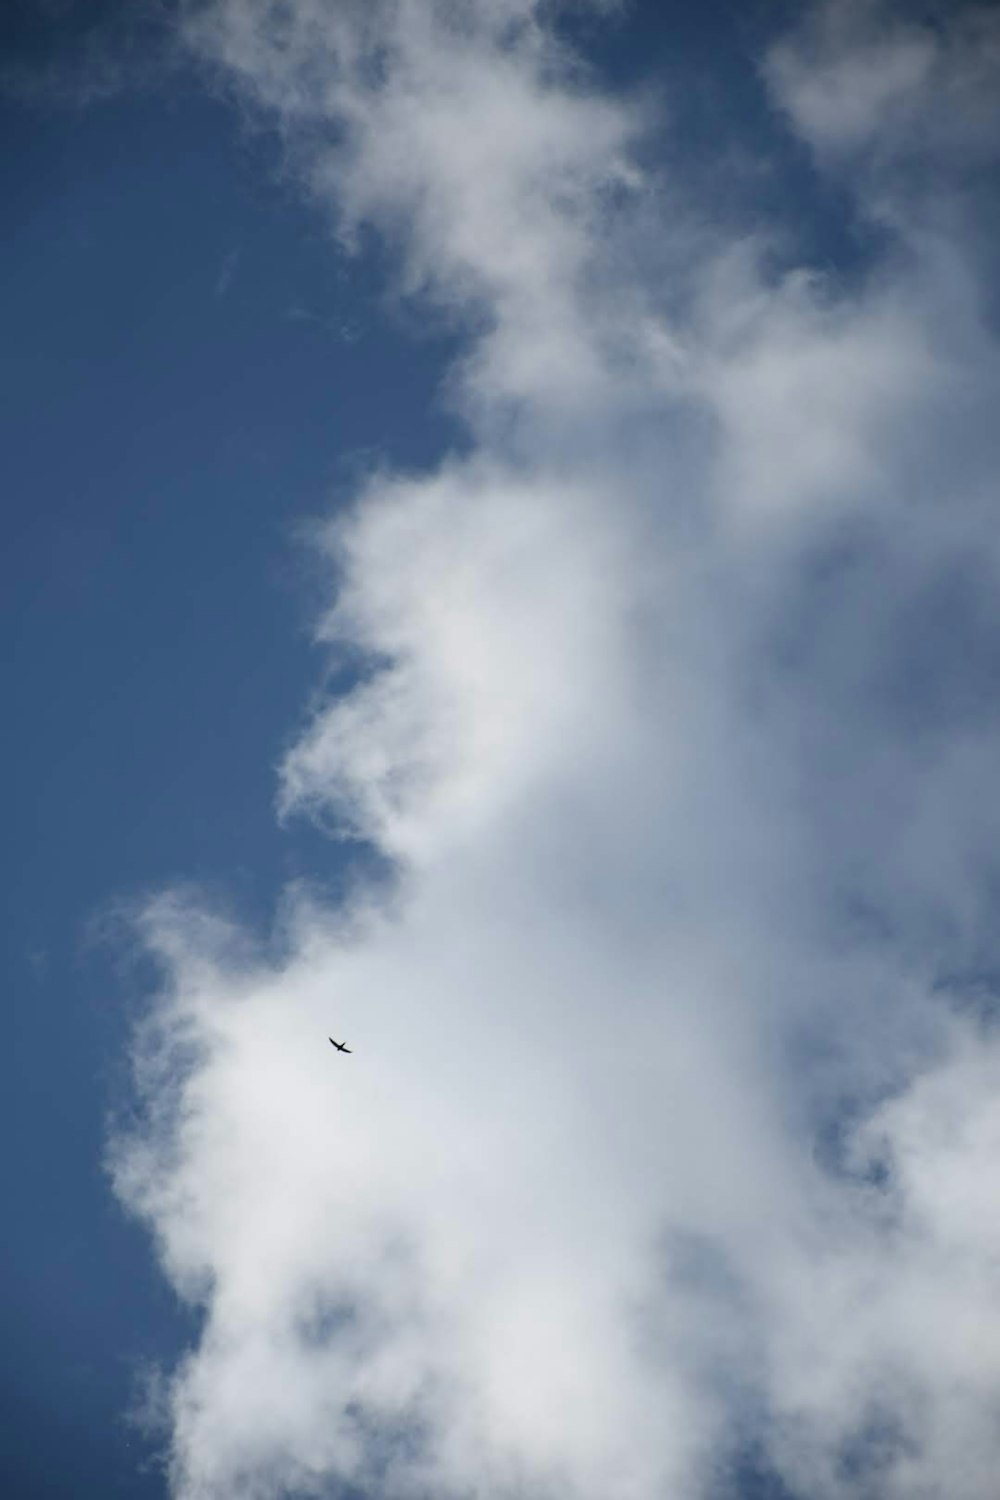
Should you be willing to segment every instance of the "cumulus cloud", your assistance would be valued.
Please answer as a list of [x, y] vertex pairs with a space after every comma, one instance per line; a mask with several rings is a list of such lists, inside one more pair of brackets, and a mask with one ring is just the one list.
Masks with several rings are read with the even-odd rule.
[[[923, 1496], [983, 1500], [997, 1467], [1000, 1313], [989, 1180], [997, 1142], [995, 995], [997, 855], [996, 354], [978, 278], [983, 255], [911, 194], [876, 264], [842, 281], [804, 265], [776, 275], [759, 227], [739, 237], [671, 185], [669, 140], [652, 167], [648, 119], [574, 60], [530, 0], [452, 5], [215, 0], [187, 14], [187, 45], [285, 133], [299, 176], [345, 238], [374, 225], [398, 250], [400, 292], [457, 320], [467, 346], [448, 383], [469, 444], [426, 475], [375, 474], [320, 536], [333, 584], [317, 637], [353, 665], [356, 687], [319, 703], [280, 771], [280, 804], [373, 845], [394, 873], [336, 908], [289, 892], [278, 938], [263, 944], [176, 894], [149, 904], [139, 928], [164, 977], [135, 1045], [140, 1121], [111, 1146], [116, 1191], [151, 1230], [165, 1274], [204, 1314], [200, 1336], [167, 1387], [172, 1481], [179, 1500], [345, 1493], [703, 1500], [739, 1494], [752, 1463], [807, 1500]], [[902, 179], [914, 97], [936, 76], [965, 101], [969, 17], [926, 36], [868, 5], [817, 11], [764, 64], [789, 123], [872, 212], [872, 176], [843, 155], [886, 139], [878, 192]], [[331, 1055], [326, 1032], [350, 1038], [351, 1058]]]

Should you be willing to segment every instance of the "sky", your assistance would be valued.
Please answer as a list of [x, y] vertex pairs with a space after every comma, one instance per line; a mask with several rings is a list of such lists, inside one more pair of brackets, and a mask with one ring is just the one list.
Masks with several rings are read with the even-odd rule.
[[508, 0], [220, 0], [127, 6], [21, 0], [0, 21], [5, 367], [3, 569], [8, 1033], [0, 1101], [5, 1128], [0, 1488], [12, 1497], [117, 1496], [151, 1500], [605, 1500], [987, 1500], [1000, 1457], [1000, 1035], [1000, 802], [997, 268], [1000, 27], [989, 5], [829, 0], [799, 6]]

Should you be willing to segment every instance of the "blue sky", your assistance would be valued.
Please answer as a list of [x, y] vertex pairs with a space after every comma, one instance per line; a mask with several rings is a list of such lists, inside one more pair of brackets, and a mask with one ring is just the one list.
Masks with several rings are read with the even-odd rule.
[[[146, 1245], [109, 1195], [101, 1164], [107, 1112], [120, 1103], [126, 1025], [143, 979], [102, 935], [118, 906], [172, 879], [208, 883], [257, 920], [268, 914], [280, 884], [304, 871], [334, 881], [339, 860], [306, 824], [279, 831], [273, 816], [273, 765], [318, 677], [307, 635], [314, 571], [296, 532], [373, 452], [425, 463], [450, 432], [432, 392], [440, 341], [379, 312], [377, 268], [336, 255], [317, 220], [276, 177], [275, 153], [243, 133], [235, 113], [182, 78], [87, 105], [42, 98], [5, 103], [3, 293], [10, 348], [2, 407], [7, 476], [3, 559], [8, 727], [4, 757], [11, 795], [5, 843], [6, 968], [14, 1046], [8, 1049], [2, 1102], [8, 1139], [26, 1140], [6, 1158], [8, 1202], [16, 1205], [5, 1241], [5, 1490], [26, 1495], [79, 1493], [82, 1469], [97, 1492], [135, 1494], [138, 1435], [123, 1426], [137, 1363], [161, 1357], [189, 1327], [152, 1270]], [[73, 63], [61, 24], [28, 12], [12, 57], [49, 46]], [[391, 369], [392, 403], [379, 398]]]
[[[529, 4], [347, 8], [295, 0], [277, 21], [263, 0], [213, 0], [141, 20], [115, 7], [21, 5], [3, 20], [4, 389], [7, 978], [11, 1034], [1, 1095], [6, 1133], [2, 1489], [11, 1495], [240, 1496], [455, 1493], [737, 1500], [934, 1496], [978, 1500], [995, 1465], [994, 1153], [997, 677], [995, 195], [997, 29], [989, 11], [835, 1], [801, 10], [638, 5], [615, 16]], [[155, 1367], [158, 1422], [127, 1420]], [[356, 1047], [345, 1075], [324, 1041], [329, 1029]]]

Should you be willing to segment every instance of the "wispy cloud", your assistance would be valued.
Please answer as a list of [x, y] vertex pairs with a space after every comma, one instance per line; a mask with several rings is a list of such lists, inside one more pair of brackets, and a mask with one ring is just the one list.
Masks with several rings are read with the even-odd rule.
[[6, 34], [4, 55], [0, 61], [0, 98], [29, 106], [81, 108], [92, 105], [130, 88], [155, 86], [168, 77], [175, 57], [175, 33], [165, 9], [157, 0], [139, 0], [125, 8], [90, 0], [37, 0], [18, 7]]
[[[671, 190], [670, 143], [652, 169], [641, 110], [608, 94], [557, 43], [528, 0], [454, 6], [222, 0], [197, 9], [188, 42], [285, 132], [307, 188], [328, 206], [342, 236], [373, 223], [398, 248], [401, 291], [444, 307], [467, 333], [450, 385], [470, 446], [425, 476], [376, 475], [321, 537], [337, 588], [317, 634], [361, 669], [360, 686], [319, 706], [281, 771], [280, 807], [332, 819], [394, 862], [396, 882], [333, 912], [294, 892], [267, 954], [210, 912], [168, 895], [149, 905], [139, 927], [165, 978], [136, 1049], [145, 1124], [113, 1143], [116, 1190], [151, 1227], [166, 1274], [205, 1311], [204, 1329], [169, 1392], [174, 1485], [182, 1500], [326, 1493], [338, 1481], [385, 1495], [719, 1496], [751, 1449], [801, 1497], [984, 1497], [996, 1472], [1000, 1318], [990, 1174], [1000, 1132], [992, 993], [997, 862], [996, 351], [985, 315], [973, 218], [939, 211], [969, 190], [939, 153], [935, 192], [911, 192], [911, 144], [927, 117], [907, 103], [934, 82], [965, 108], [981, 151], [985, 48], [966, 50], [969, 15], [925, 35], [878, 7], [842, 4], [815, 13], [762, 64], [790, 123], [870, 215], [894, 204], [883, 256], [848, 287], [805, 266], [776, 276], [759, 233], [739, 238]], [[329, 1029], [356, 1048], [350, 1059], [331, 1054]]]
[[215, 297], [220, 298], [225, 297], [231, 286], [237, 271], [241, 255], [239, 248], [235, 248], [226, 254], [224, 258], [217, 276], [215, 286]]

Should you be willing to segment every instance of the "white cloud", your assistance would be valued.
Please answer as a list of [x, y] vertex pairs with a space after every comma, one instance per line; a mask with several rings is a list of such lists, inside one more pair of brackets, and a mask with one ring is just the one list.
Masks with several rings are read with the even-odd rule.
[[926, 194], [953, 194], [977, 170], [994, 163], [1000, 120], [995, 77], [1000, 63], [1000, 28], [994, 7], [976, 3], [930, 4], [919, 9], [888, 0], [826, 0], [806, 8], [798, 27], [772, 47], [763, 67], [777, 100], [806, 142], [828, 164], [848, 165], [856, 180], [867, 176], [869, 193], [881, 212], [895, 218], [916, 195], [926, 215]]
[[[324, 537], [339, 591], [318, 635], [369, 667], [353, 694], [321, 705], [282, 769], [282, 806], [337, 817], [397, 863], [397, 885], [334, 913], [294, 892], [271, 957], [198, 908], [165, 896], [146, 911], [141, 932], [166, 974], [137, 1054], [147, 1121], [113, 1147], [117, 1191], [150, 1224], [166, 1274], [206, 1312], [203, 1332], [171, 1386], [173, 1481], [180, 1500], [329, 1493], [337, 1481], [378, 1493], [708, 1498], [741, 1442], [756, 1445], [802, 1496], [982, 1499], [998, 1455], [994, 1411], [1000, 1326], [988, 1192], [998, 1051], [992, 1031], [948, 1000], [990, 989], [997, 838], [993, 483], [997, 365], [967, 249], [910, 216], [883, 262], [851, 289], [802, 270], [776, 280], [759, 248], [665, 209], [663, 180], [629, 166], [640, 118], [562, 56], [529, 6], [224, 2], [201, 9], [189, 36], [288, 131], [303, 175], [346, 232], [367, 221], [396, 238], [408, 288], [467, 320], [468, 354], [451, 383], [472, 447], [426, 476], [376, 476]], [[803, 132], [822, 129], [826, 55], [798, 50], [777, 77]], [[873, 134], [909, 75], [900, 63], [860, 96]], [[661, 264], [688, 260], [676, 286], [645, 277], [652, 222]], [[356, 1048], [342, 1059], [324, 1042], [329, 1030]]]
[[775, 46], [768, 63], [777, 91], [805, 138], [815, 145], [838, 152], [872, 145], [888, 127], [912, 133], [914, 106], [923, 103], [939, 52], [934, 33], [929, 27], [897, 19], [887, 24], [888, 7], [863, 0], [847, 3], [841, 2], [810, 8], [798, 35]]

